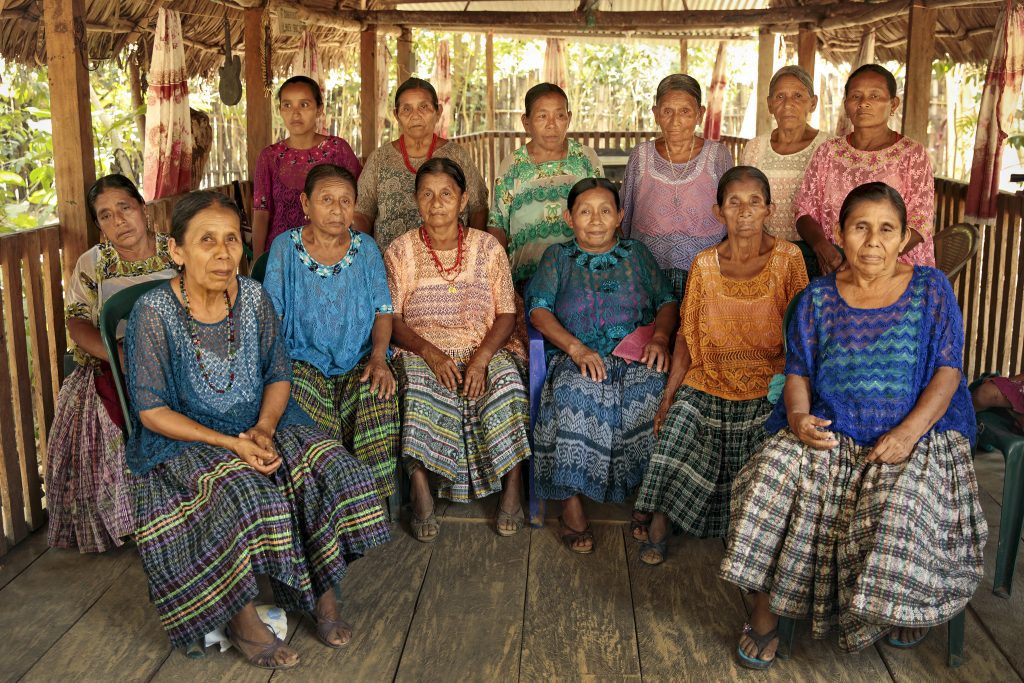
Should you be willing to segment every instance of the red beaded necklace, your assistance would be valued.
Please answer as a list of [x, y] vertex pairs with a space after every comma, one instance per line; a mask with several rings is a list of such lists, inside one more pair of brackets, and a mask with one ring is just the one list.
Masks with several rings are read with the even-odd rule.
[[[408, 170], [415, 175], [418, 170], [412, 166], [408, 152], [404, 140], [404, 135], [400, 135], [398, 142], [399, 148], [405, 165]], [[433, 154], [440, 138], [437, 134], [434, 134], [426, 155], [426, 159], [429, 160]]]
[[448, 283], [448, 288], [449, 293], [456, 293], [457, 289], [454, 282], [460, 273], [464, 250], [464, 227], [459, 223], [457, 237], [457, 248], [456, 259], [453, 265], [449, 268], [445, 268], [434, 250], [428, 233], [424, 226], [419, 227], [419, 232], [422, 240], [427, 248], [433, 262], [435, 268], [442, 279]]

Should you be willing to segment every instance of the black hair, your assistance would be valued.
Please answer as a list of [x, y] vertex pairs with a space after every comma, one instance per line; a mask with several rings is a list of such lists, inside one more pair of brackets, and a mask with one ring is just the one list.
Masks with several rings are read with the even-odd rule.
[[701, 106], [702, 100], [701, 87], [697, 80], [687, 74], [675, 73], [663, 78], [659, 83], [656, 90], [655, 105], [659, 105], [662, 99], [669, 93], [674, 91], [681, 92], [691, 95], [695, 100], [698, 107]]
[[844, 88], [844, 96], [848, 95], [851, 82], [857, 77], [866, 73], [872, 73], [880, 75], [885, 79], [890, 98], [895, 98], [897, 95], [897, 84], [894, 75], [887, 69], [879, 64], [869, 63], [861, 66], [852, 72], [846, 81]]
[[546, 95], [557, 95], [565, 100], [567, 111], [569, 108], [569, 103], [567, 95], [563, 89], [557, 85], [552, 83], [544, 82], [533, 86], [528, 90], [525, 96], [525, 115], [529, 116], [533, 106], [537, 100]]
[[725, 194], [728, 187], [733, 182], [744, 179], [750, 179], [758, 181], [761, 185], [763, 190], [764, 198], [766, 204], [771, 204], [771, 189], [769, 180], [761, 170], [752, 166], [741, 165], [732, 167], [723, 174], [718, 183], [716, 195], [717, 205], [722, 206], [725, 198]]
[[467, 189], [467, 184], [465, 174], [460, 165], [451, 159], [440, 157], [433, 157], [422, 164], [417, 171], [415, 178], [415, 191], [419, 190], [423, 178], [428, 175], [439, 174], [443, 174], [449, 176], [460, 189], [463, 194]]
[[575, 183], [570, 190], [567, 197], [567, 209], [571, 212], [579, 196], [588, 191], [594, 189], [603, 189], [608, 191], [613, 195], [617, 211], [621, 209], [621, 202], [618, 189], [614, 183], [608, 179], [603, 177], [594, 177], [590, 178], [585, 178]]
[[99, 223], [95, 205], [100, 196], [109, 189], [119, 189], [125, 192], [144, 207], [145, 201], [133, 181], [121, 174], [110, 174], [99, 179], [91, 186], [87, 194], [87, 205], [90, 216], [94, 222]]
[[394, 107], [397, 112], [399, 106], [399, 102], [401, 95], [410, 90], [421, 89], [426, 91], [430, 96], [434, 108], [438, 110], [439, 104], [437, 93], [434, 87], [429, 81], [415, 77], [410, 77], [399, 86], [396, 91], [394, 101]]
[[304, 183], [303, 192], [308, 198], [311, 198], [317, 184], [322, 181], [332, 179], [340, 180], [349, 184], [352, 188], [355, 195], [357, 195], [357, 181], [353, 174], [347, 169], [338, 165], [325, 163], [316, 165], [308, 172]]
[[896, 209], [900, 219], [901, 235], [905, 234], [907, 230], [907, 208], [904, 200], [898, 191], [883, 182], [876, 181], [860, 185], [852, 190], [844, 200], [839, 213], [839, 229], [843, 230], [850, 215], [857, 206], [865, 202], [874, 202], [887, 201]]
[[170, 236], [179, 245], [183, 243], [190, 223], [197, 214], [206, 209], [212, 207], [226, 208], [240, 216], [238, 206], [233, 199], [225, 195], [211, 191], [204, 190], [190, 192], [175, 204], [172, 212]]
[[311, 91], [318, 108], [322, 107], [324, 103], [322, 91], [320, 85], [313, 79], [307, 76], [299, 75], [288, 78], [280, 87], [277, 93], [277, 97], [279, 105], [282, 97], [283, 90], [289, 86], [299, 84], [307, 85]]

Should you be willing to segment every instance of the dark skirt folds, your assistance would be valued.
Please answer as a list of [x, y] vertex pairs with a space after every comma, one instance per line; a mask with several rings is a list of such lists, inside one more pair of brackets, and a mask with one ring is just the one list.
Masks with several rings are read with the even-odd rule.
[[273, 439], [284, 462], [272, 477], [261, 475], [229, 451], [206, 445], [187, 444], [180, 454], [134, 479], [138, 549], [149, 580], [150, 596], [173, 645], [182, 646], [223, 625], [258, 594], [256, 575], [269, 575], [277, 604], [288, 610], [312, 610], [318, 597], [338, 583], [347, 571], [345, 556], [358, 555], [389, 540], [389, 528], [368, 468], [350, 456], [340, 444], [313, 427], [293, 426], [280, 429]]
[[732, 525], [720, 571], [722, 578], [751, 591], [770, 592], [770, 611], [790, 618], [810, 618], [814, 637], [824, 638], [833, 626], [838, 627], [840, 648], [846, 652], [860, 651], [895, 627], [930, 627], [946, 622], [965, 607], [983, 576], [983, 553], [988, 531], [978, 498], [978, 489], [968, 440], [956, 431], [926, 434], [907, 461], [896, 465], [866, 463], [870, 450], [841, 435], [839, 446], [829, 451], [807, 449], [788, 429], [773, 436], [739, 473], [733, 489]]
[[730, 492], [736, 475], [767, 438], [764, 425], [773, 405], [765, 399], [731, 400], [717, 397], [685, 385], [678, 390], [664, 423], [635, 506], [637, 510], [661, 512], [685, 532], [700, 537], [724, 537], [729, 527], [730, 509]]
[[579, 493], [599, 502], [621, 502], [631, 495], [642, 480], [654, 445], [653, 420], [659, 406], [666, 379], [666, 374], [649, 369], [643, 363], [629, 363], [615, 356], [603, 356], [607, 372], [606, 381], [599, 383], [582, 375], [579, 368], [566, 354], [559, 352], [552, 357], [542, 392], [534, 436], [535, 448], [534, 459], [536, 490], [540, 498], [564, 500]]

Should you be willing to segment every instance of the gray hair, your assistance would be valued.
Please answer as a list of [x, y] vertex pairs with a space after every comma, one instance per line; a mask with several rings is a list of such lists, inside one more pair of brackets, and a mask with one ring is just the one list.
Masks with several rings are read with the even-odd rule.
[[811, 97], [815, 96], [813, 80], [810, 76], [804, 69], [797, 65], [787, 65], [779, 69], [772, 77], [769, 84], [769, 94], [773, 92], [777, 83], [782, 77], [789, 76], [797, 79], [807, 90]]
[[656, 91], [655, 106], [669, 93], [673, 91], [682, 92], [691, 95], [695, 100], [698, 106], [701, 106], [701, 88], [698, 82], [692, 77], [686, 74], [676, 73], [668, 76], [661, 80]]

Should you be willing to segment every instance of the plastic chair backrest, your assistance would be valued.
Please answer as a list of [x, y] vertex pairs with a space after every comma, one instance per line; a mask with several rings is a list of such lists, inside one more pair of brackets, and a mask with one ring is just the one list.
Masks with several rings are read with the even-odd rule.
[[125, 380], [120, 367], [116, 334], [118, 323], [129, 316], [136, 301], [145, 293], [166, 282], [164, 279], [157, 279], [130, 286], [114, 294], [102, 306], [99, 319], [99, 331], [109, 359], [116, 390], [124, 418], [126, 435], [131, 432], [131, 425]]
[[957, 223], [937, 233], [934, 238], [935, 255], [937, 267], [944, 272], [949, 280], [953, 281], [957, 275], [975, 255], [979, 247], [980, 240], [978, 229], [970, 223]]
[[261, 283], [263, 282], [265, 276], [268, 260], [269, 252], [264, 252], [253, 264], [251, 268], [249, 277]]

